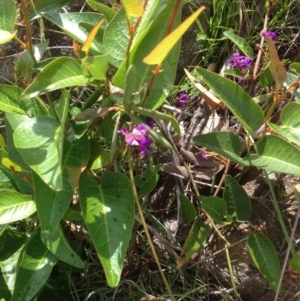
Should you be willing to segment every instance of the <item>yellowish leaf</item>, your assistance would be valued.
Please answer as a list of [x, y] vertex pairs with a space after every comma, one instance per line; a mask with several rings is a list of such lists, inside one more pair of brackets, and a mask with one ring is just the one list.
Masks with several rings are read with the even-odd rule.
[[172, 32], [159, 43], [151, 52], [148, 56], [144, 58], [143, 62], [150, 65], [161, 64], [174, 46], [197, 18], [200, 14], [205, 8], [206, 7], [201, 7], [189, 17], [180, 25]]
[[122, 0], [123, 5], [125, 9], [127, 17], [141, 17], [143, 13], [144, 10], [143, 5], [141, 0]]
[[104, 20], [105, 19], [102, 19], [93, 27], [86, 40], [81, 50], [87, 53], [88, 52], [93, 41], [96, 35]]

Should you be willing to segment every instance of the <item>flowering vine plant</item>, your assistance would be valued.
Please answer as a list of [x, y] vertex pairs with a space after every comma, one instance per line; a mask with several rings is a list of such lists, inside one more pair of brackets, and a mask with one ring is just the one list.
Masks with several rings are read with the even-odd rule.
[[[73, 248], [67, 239], [65, 229], [72, 226], [85, 227], [89, 242], [93, 245], [104, 270], [107, 282], [112, 287], [119, 286], [127, 250], [130, 243], [135, 218], [140, 219], [171, 299], [175, 300], [164, 274], [149, 235], [140, 201], [157, 186], [161, 164], [153, 164], [153, 157], [159, 150], [170, 151], [183, 161], [179, 151], [161, 123], [178, 135], [182, 134], [178, 121], [171, 112], [163, 110], [163, 105], [172, 93], [180, 50], [180, 38], [205, 8], [199, 8], [181, 23], [180, 0], [160, 1], [122, 1], [123, 6], [114, 8], [92, 0], [86, 0], [93, 12], [79, 13], [56, 12], [68, 1], [56, 1], [50, 6], [44, 1], [30, 1], [28, 5], [22, 0], [21, 5], [28, 41], [23, 43], [15, 30], [17, 8], [14, 0], [5, 0], [5, 10], [0, 11], [1, 43], [6, 43], [14, 39], [24, 48], [24, 52], [18, 59], [19, 81], [0, 85], [0, 108], [5, 114], [5, 135], [0, 135], [0, 179], [2, 187], [0, 194], [0, 230], [3, 241], [0, 263], [7, 300], [35, 300], [44, 290], [54, 267], [62, 263], [80, 270], [85, 268], [84, 256], [80, 253], [80, 246]], [[207, 151], [216, 153], [223, 158], [228, 167], [233, 163], [247, 168], [253, 166], [270, 171], [300, 175], [300, 147], [298, 138], [300, 111], [298, 87], [299, 83], [300, 67], [298, 63], [291, 64], [289, 74], [278, 57], [273, 32], [263, 31], [261, 35], [267, 45], [264, 61], [255, 63], [262, 66], [258, 76], [255, 72], [253, 50], [245, 41], [231, 32], [225, 32], [223, 36], [235, 42], [240, 51], [229, 61], [233, 69], [248, 70], [250, 80], [259, 80], [263, 88], [272, 87], [266, 111], [260, 106], [260, 100], [252, 98], [238, 83], [200, 67], [194, 68], [195, 85], [205, 96], [210, 108], [226, 107], [240, 124], [240, 132], [222, 131], [196, 135], [192, 141], [200, 150], [197, 155], [202, 162], [211, 163]], [[190, 233], [182, 248], [177, 267], [181, 268], [206, 240], [216, 223], [225, 224], [248, 220], [251, 214], [251, 203], [244, 190], [233, 177], [224, 174], [225, 187], [223, 196], [201, 197], [190, 172], [190, 178], [197, 201], [197, 207], [180, 194], [178, 210], [183, 223], [192, 225]], [[67, 35], [73, 39], [74, 57], [64, 56], [43, 58], [49, 41], [43, 39], [34, 45], [30, 20], [46, 20], [57, 26]], [[266, 237], [260, 233], [249, 236], [249, 251], [262, 274], [267, 278], [274, 289], [279, 287], [280, 266], [274, 247]], [[174, 109], [184, 109], [189, 101], [189, 95], [181, 92], [174, 101]], [[274, 109], [286, 99], [290, 100], [280, 113], [280, 124], [272, 120]], [[299, 255], [293, 248], [291, 266], [299, 270]], [[141, 163], [150, 167], [147, 171], [134, 170], [133, 165]], [[204, 88], [199, 88], [202, 82], [214, 92], [215, 98]], [[28, 227], [23, 231], [17, 231], [20, 220]], [[82, 91], [84, 99], [77, 99], [76, 91]], [[227, 70], [226, 75], [234, 75], [233, 70]], [[120, 160], [126, 163], [121, 168]], [[257, 250], [265, 250], [261, 255]]]

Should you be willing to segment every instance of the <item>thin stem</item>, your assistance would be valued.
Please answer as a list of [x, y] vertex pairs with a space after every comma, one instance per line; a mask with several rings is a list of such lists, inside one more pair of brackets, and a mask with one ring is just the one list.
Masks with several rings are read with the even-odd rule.
[[[168, 282], [162, 269], [161, 265], [150, 236], [148, 229], [139, 200], [135, 185], [132, 185], [133, 191], [134, 196], [139, 215], [145, 232], [146, 237], [149, 243], [150, 248], [152, 252], [152, 254], [155, 260], [166, 287], [172, 300], [174, 301], [176, 300], [173, 294], [170, 286]], [[130, 179], [133, 184], [134, 182], [134, 178], [132, 166], [132, 160], [130, 147], [128, 153], [129, 171]]]
[[29, 52], [33, 62], [36, 63], [36, 61], [33, 50], [32, 38], [31, 29], [29, 21], [28, 13], [26, 5], [25, 0], [21, 0], [21, 8], [24, 19], [28, 40], [28, 48], [27, 48]]

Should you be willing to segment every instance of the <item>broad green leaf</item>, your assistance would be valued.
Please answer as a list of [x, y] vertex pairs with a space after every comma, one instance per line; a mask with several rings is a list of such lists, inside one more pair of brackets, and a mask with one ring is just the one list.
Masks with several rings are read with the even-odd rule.
[[277, 172], [289, 174], [300, 175], [300, 164], [299, 160], [300, 156], [300, 150], [295, 147], [291, 144], [284, 140], [279, 137], [272, 135], [265, 135], [263, 139], [257, 143], [256, 147], [257, 149], [257, 154], [251, 154], [243, 158], [243, 160], [246, 164], [250, 164], [259, 167]]
[[189, 224], [195, 219], [197, 215], [197, 211], [195, 207], [192, 203], [185, 195], [181, 194], [179, 196], [181, 208], [181, 212], [182, 220], [184, 224]]
[[24, 115], [8, 113], [6, 113], [5, 123], [7, 147], [10, 159], [13, 161], [17, 164], [27, 169], [29, 169], [29, 167], [25, 162], [23, 159], [15, 146], [13, 139], [13, 134], [15, 130], [18, 126], [24, 122], [31, 120], [28, 116]]
[[294, 190], [294, 195], [297, 201], [300, 201], [300, 184], [296, 184], [298, 185], [295, 185]]
[[[31, 56], [29, 51], [28, 50], [24, 52], [23, 52], [18, 59], [15, 66], [16, 71], [27, 80], [30, 81], [32, 80], [32, 75], [34, 71], [33, 66], [35, 62], [33, 61], [32, 56]], [[45, 41], [32, 46], [33, 53], [35, 58], [37, 62], [40, 61], [48, 46], [49, 42], [49, 40]]]
[[106, 74], [108, 67], [109, 60], [109, 56], [110, 55], [106, 54], [105, 55], [91, 56], [85, 57], [82, 61], [82, 66], [83, 74], [87, 74], [85, 75], [95, 78], [93, 79], [106, 80]]
[[274, 247], [270, 240], [265, 235], [261, 233], [256, 233], [258, 234], [253, 234], [248, 237], [248, 248], [251, 256], [256, 266], [260, 272], [269, 282], [272, 288], [276, 290], [278, 286], [281, 273], [280, 264]]
[[134, 106], [132, 105], [131, 107], [135, 112], [140, 114], [146, 116], [158, 119], [159, 120], [163, 120], [171, 122], [172, 125], [174, 130], [177, 134], [180, 134], [180, 128], [178, 123], [176, 119], [172, 116], [168, 114], [159, 112], [155, 110], [147, 109], [140, 107]]
[[252, 209], [251, 202], [246, 192], [242, 186], [240, 186], [238, 182], [230, 175], [225, 175], [225, 188], [223, 194], [223, 198], [227, 204], [227, 210], [226, 215], [231, 218], [234, 217], [238, 221], [247, 221], [252, 213]]
[[[153, 66], [148, 65], [143, 62], [144, 57], [165, 37], [175, 4], [175, 0], [170, 0], [167, 5], [157, 16], [153, 21], [150, 26], [147, 27], [136, 42], [131, 49], [129, 57], [121, 66], [113, 79], [113, 83], [114, 85], [123, 89], [125, 87], [125, 83], [127, 68], [131, 64], [135, 66], [137, 70], [137, 75], [136, 80], [133, 84], [133, 88], [136, 92], [144, 85], [149, 83], [151, 81], [153, 74]], [[151, 89], [151, 92], [147, 97], [144, 107], [147, 108], [154, 109], [160, 106], [165, 100], [168, 94], [168, 91], [174, 82], [175, 78], [180, 50], [180, 43], [177, 43], [172, 49], [168, 56], [162, 65], [159, 73], [156, 77]], [[178, 13], [175, 18], [174, 26], [180, 25], [181, 10], [178, 10]]]
[[40, 234], [37, 230], [28, 240], [21, 252], [17, 266], [17, 271], [16, 276], [15, 287], [11, 301], [32, 300], [43, 287], [47, 281], [51, 273], [53, 266], [56, 264], [57, 260], [56, 256], [51, 253], [45, 246], [42, 242], [40, 236]]
[[30, 1], [29, 4], [29, 18], [32, 19], [35, 17], [37, 17], [40, 13], [45, 12], [49, 12], [58, 10], [69, 3], [71, 1], [67, 0], [37, 0], [33, 1]]
[[[19, 232], [14, 231], [8, 228], [3, 234], [0, 238], [1, 249], [0, 256], [0, 264], [1, 272], [4, 277], [7, 287], [11, 293], [11, 295], [13, 291], [15, 286], [16, 273], [16, 269], [17, 263], [21, 250], [26, 242], [27, 236]], [[1, 294], [0, 298], [3, 297], [1, 288], [0, 290]]]
[[249, 44], [246, 41], [246, 40], [235, 34], [231, 31], [226, 31], [222, 33], [224, 34], [223, 35], [232, 41], [241, 51], [244, 55], [248, 57], [253, 58], [253, 51]]
[[259, 78], [259, 86], [263, 88], [264, 87], [271, 86], [274, 81], [274, 80], [271, 69], [270, 65], [267, 67], [266, 67], [260, 75]]
[[187, 31], [192, 24], [197, 18], [204, 9], [204, 7], [202, 7], [197, 10], [189, 17], [184, 21], [172, 32], [161, 41], [151, 52], [148, 56], [144, 58], [143, 62], [150, 65], [161, 64], [162, 64], [165, 59], [171, 50], [175, 45], [181, 38], [183, 34]]
[[42, 234], [43, 240], [50, 239], [66, 212], [72, 199], [74, 190], [78, 185], [79, 178], [82, 171], [86, 166], [89, 158], [89, 145], [87, 137], [85, 135], [83, 138], [73, 143], [66, 141], [64, 142], [62, 172], [63, 170], [62, 183], [62, 190], [58, 191], [55, 191], [42, 181], [40, 177], [35, 173], [33, 173], [33, 177], [35, 190], [35, 198]]
[[0, 8], [1, 6], [0, 15], [0, 28], [1, 30], [11, 32], [13, 29], [15, 25], [17, 15], [17, 11], [16, 4], [14, 0], [0, 0]]
[[16, 129], [13, 135], [15, 144], [22, 157], [27, 164], [41, 177], [43, 181], [53, 189], [57, 191], [62, 189], [62, 175], [61, 162], [62, 158], [61, 131], [59, 125], [55, 119], [45, 116], [41, 116], [30, 119], [27, 121], [20, 124]]
[[299, 76], [300, 76], [300, 63], [296, 62], [295, 62], [291, 64], [290, 64], [289, 68], [295, 73]]
[[23, 195], [19, 194], [17, 191], [2, 189], [0, 192], [0, 224], [5, 224], [10, 223], [24, 219], [28, 217], [33, 214], [36, 210], [36, 206], [31, 196]]
[[194, 137], [193, 140], [195, 144], [205, 147], [227, 158], [236, 163], [245, 165], [249, 165], [249, 163], [245, 162], [239, 157], [241, 152], [241, 142], [237, 136], [230, 132], [214, 132], [216, 133], [201, 134]]
[[13, 32], [13, 33], [6, 31], [0, 29], [0, 44], [4, 44], [12, 40], [16, 35], [17, 31]]
[[293, 269], [299, 273], [300, 271], [300, 253], [298, 252], [296, 252], [296, 253], [292, 255], [292, 259], [290, 259], [289, 264], [292, 268]]
[[90, 157], [88, 165], [93, 170], [103, 168], [109, 164], [110, 158], [109, 151], [104, 149], [97, 140], [98, 139], [91, 139], [89, 140], [90, 144]]
[[266, 41], [268, 46], [271, 65], [272, 74], [274, 78], [276, 86], [276, 91], [279, 91], [282, 87], [283, 83], [286, 81], [287, 77], [287, 72], [283, 64], [279, 58], [275, 43], [270, 37], [266, 37]]
[[108, 284], [112, 287], [116, 287], [119, 282], [126, 252], [128, 244], [131, 238], [134, 219], [134, 199], [131, 184], [127, 177], [123, 174], [115, 172], [107, 173], [99, 186], [94, 178], [88, 175], [82, 175], [79, 185], [79, 190], [80, 202], [84, 219], [88, 230], [93, 242], [105, 272], [106, 277]]
[[91, 8], [98, 11], [102, 13], [107, 21], [110, 22], [115, 15], [116, 13], [116, 11], [111, 8], [107, 5], [98, 2], [93, 0], [88, 0], [86, 1]]
[[[1, 297], [0, 301], [11, 300], [11, 294], [10, 290], [9, 290], [7, 285], [3, 274], [0, 274], [0, 287]], [[0, 267], [1, 269], [1, 265]]]
[[144, 32], [151, 23], [166, 6], [168, 4], [164, 1], [158, 0], [148, 0], [147, 3], [143, 16], [140, 21], [139, 25], [135, 33], [133, 40], [133, 45], [135, 45], [135, 44], [144, 33]]
[[[93, 26], [99, 22], [103, 17], [98, 13], [83, 12], [77, 13], [63, 13], [50, 12], [46, 13], [43, 13], [42, 16], [49, 20], [60, 28], [76, 41], [82, 44], [86, 41], [88, 35]], [[102, 43], [104, 29], [101, 28], [98, 32], [94, 40], [91, 45], [91, 50], [92, 50], [99, 54], [103, 54], [106, 53], [105, 49]]]
[[211, 230], [211, 227], [207, 224], [202, 222], [200, 216], [197, 216], [195, 220], [191, 230], [182, 248], [182, 250], [176, 268], [179, 269], [188, 261], [195, 252], [199, 250], [199, 249], [204, 243], [206, 239], [209, 235]]
[[218, 223], [222, 223], [223, 222], [225, 213], [227, 209], [227, 205], [225, 200], [221, 198], [213, 196], [208, 196], [201, 201], [202, 206], [205, 211], [210, 217], [212, 219], [216, 222]]
[[263, 112], [259, 106], [255, 102], [246, 92], [242, 87], [228, 79], [202, 68], [198, 67], [195, 68], [196, 74], [196, 78], [206, 84], [212, 89], [219, 99], [223, 101], [226, 106], [227, 106], [237, 119], [253, 137], [258, 138], [258, 136], [255, 132], [264, 122], [264, 117]]
[[300, 126], [299, 122], [300, 118], [300, 104], [298, 103], [293, 102], [288, 104], [283, 108], [281, 113], [280, 115], [281, 125], [279, 126], [270, 122], [268, 124], [270, 127], [284, 138], [300, 146]]
[[143, 13], [143, 5], [141, 0], [122, 0], [123, 5], [125, 9], [127, 17], [141, 17]]
[[79, 62], [73, 58], [69, 57], [60, 57], [48, 64], [38, 75], [34, 80], [30, 86], [25, 90], [22, 97], [23, 99], [32, 98], [42, 94], [66, 87], [76, 86], [80, 85], [84, 85], [90, 82], [90, 78], [83, 75], [82, 73], [81, 66]]
[[123, 104], [126, 105], [130, 103], [132, 99], [133, 95], [132, 95], [135, 91], [134, 92], [134, 87], [132, 84], [136, 79], [137, 72], [136, 68], [132, 65], [130, 65], [127, 71], [126, 76], [126, 80], [125, 84], [123, 100]]
[[20, 96], [23, 90], [16, 86], [11, 86], [0, 84], [0, 110], [6, 112], [10, 113], [25, 114], [25, 108], [23, 103], [20, 99]]
[[[50, 238], [47, 233], [45, 236], [42, 232], [42, 240], [46, 247], [60, 260], [68, 264], [77, 268], [81, 269], [85, 266], [83, 262], [80, 258], [74, 251], [69, 244], [62, 231], [61, 226], [57, 226], [59, 227], [54, 231], [53, 230], [52, 234]], [[48, 235], [49, 239], [44, 238]]]
[[124, 8], [121, 8], [110, 22], [105, 30], [103, 42], [107, 53], [116, 60], [116, 67], [119, 67], [125, 59], [129, 38], [128, 27], [127, 20]]
[[163, 164], [159, 164], [155, 166], [152, 166], [148, 169], [144, 171], [139, 175], [138, 174], [135, 178], [135, 183], [138, 189], [138, 193], [140, 196], [144, 196], [150, 193], [156, 186], [159, 179], [158, 171], [162, 170], [163, 166]]

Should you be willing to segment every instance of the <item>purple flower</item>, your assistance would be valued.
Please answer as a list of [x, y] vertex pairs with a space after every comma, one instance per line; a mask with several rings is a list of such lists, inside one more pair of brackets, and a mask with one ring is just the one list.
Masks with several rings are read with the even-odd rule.
[[208, 160], [208, 159], [204, 151], [202, 150], [200, 150], [198, 154], [202, 159], [207, 160]]
[[153, 118], [151, 117], [146, 117], [146, 124], [152, 129], [154, 127], [155, 123]]
[[269, 37], [270, 38], [274, 41], [276, 40], [276, 34], [275, 32], [263, 30], [262, 32], [261, 30], [260, 36], [264, 37], [265, 38]]
[[139, 146], [140, 151], [143, 156], [146, 156], [148, 153], [153, 151], [153, 149], [150, 145], [154, 142], [153, 141], [149, 136], [150, 127], [144, 124], [139, 124], [139, 125], [135, 127], [132, 131], [133, 132], [129, 132], [128, 129], [120, 129], [118, 132], [124, 136], [127, 144], [133, 146]]
[[243, 56], [239, 53], [236, 53], [233, 58], [229, 61], [232, 67], [234, 68], [238, 67], [239, 68], [246, 69], [250, 67], [253, 62], [253, 59], [249, 57]]
[[175, 104], [175, 107], [182, 109], [186, 104], [186, 103], [189, 99], [189, 98], [188, 94], [182, 93], [178, 96], [180, 97], [175, 101], [174, 106]]

